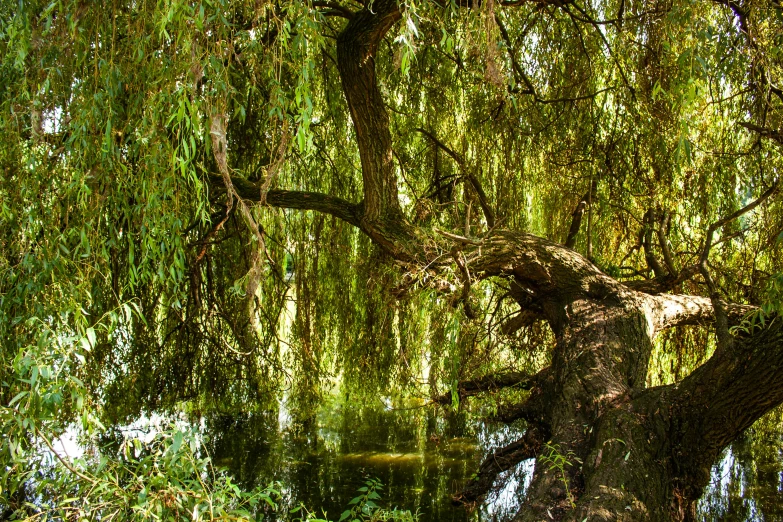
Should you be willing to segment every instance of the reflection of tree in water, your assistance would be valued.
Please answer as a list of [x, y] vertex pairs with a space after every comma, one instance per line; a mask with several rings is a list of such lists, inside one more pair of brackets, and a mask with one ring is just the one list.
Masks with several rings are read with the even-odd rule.
[[783, 446], [783, 434], [780, 429], [778, 411], [761, 421], [743, 436], [726, 448], [718, 462], [713, 466], [711, 480], [699, 505], [699, 513], [707, 520], [724, 520], [729, 522], [772, 521], [783, 520], [783, 456], [780, 451]]
[[361, 408], [340, 401], [328, 404], [319, 411], [314, 424], [279, 426], [277, 414], [208, 415], [205, 422], [205, 435], [210, 439], [209, 448], [216, 462], [227, 467], [245, 487], [274, 480], [282, 481], [292, 506], [301, 501], [307, 506], [325, 510], [335, 519], [368, 477], [378, 477], [383, 483], [382, 504], [420, 511], [424, 520], [463, 520], [467, 515], [463, 509], [450, 506], [450, 496], [458, 490], [475, 467], [475, 455], [478, 443], [477, 430], [487, 429], [465, 413], [437, 416], [431, 407], [392, 411], [379, 402]]

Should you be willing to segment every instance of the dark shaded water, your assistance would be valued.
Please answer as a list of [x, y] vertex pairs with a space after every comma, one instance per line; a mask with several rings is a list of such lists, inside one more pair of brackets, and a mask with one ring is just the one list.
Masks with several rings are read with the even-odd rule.
[[440, 416], [431, 408], [391, 409], [380, 403], [363, 408], [336, 403], [324, 407], [310, 426], [290, 426], [286, 418], [257, 415], [234, 417], [214, 416], [207, 419], [206, 428], [210, 435], [214, 462], [228, 468], [244, 486], [263, 485], [272, 480], [281, 481], [290, 500], [289, 508], [301, 503], [325, 518], [336, 521], [367, 478], [379, 478], [383, 484], [381, 505], [388, 508], [396, 507], [420, 513], [420, 520], [464, 521], [479, 518], [479, 513], [468, 514], [464, 509], [452, 506], [450, 499], [473, 474], [486, 450], [513, 438], [515, 431], [497, 426], [493, 429], [471, 421], [464, 415]]
[[[213, 416], [206, 419], [205, 427], [211, 439], [210, 445], [215, 463], [227, 467], [244, 486], [263, 485], [275, 479], [283, 483], [290, 508], [301, 503], [325, 518], [336, 521], [367, 478], [376, 476], [385, 484], [380, 505], [419, 512], [421, 522], [436, 521], [503, 520], [515, 512], [532, 469], [532, 462], [528, 461], [499, 479], [497, 492], [483, 508], [472, 513], [451, 505], [449, 497], [468, 481], [486, 452], [514, 439], [521, 432], [499, 426], [489, 426], [473, 421], [466, 415], [441, 416], [431, 408], [391, 409], [379, 403], [360, 407], [334, 403], [324, 408], [310, 426], [293, 426], [284, 415], [249, 415], [238, 417]], [[755, 429], [729, 447], [713, 469], [712, 481], [699, 505], [701, 520], [750, 521], [783, 521], [783, 441], [777, 423], [768, 422], [764, 427]]]

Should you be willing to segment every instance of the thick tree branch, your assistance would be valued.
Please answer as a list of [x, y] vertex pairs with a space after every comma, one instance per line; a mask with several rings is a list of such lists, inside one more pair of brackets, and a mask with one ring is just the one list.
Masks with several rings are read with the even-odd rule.
[[667, 388], [664, 398], [672, 406], [673, 453], [680, 489], [696, 500], [709, 479], [711, 467], [722, 449], [765, 413], [783, 402], [783, 324], [778, 318], [766, 329], [748, 337], [737, 339], [730, 350], [719, 350], [705, 363], [677, 385]]
[[[319, 193], [299, 191], [269, 190], [266, 194], [265, 204], [274, 207], [317, 211], [332, 215], [350, 224], [361, 228], [362, 205], [353, 203], [340, 198]], [[251, 201], [260, 201], [261, 197], [260, 186], [242, 178], [231, 177], [232, 183], [236, 192], [241, 198]], [[221, 175], [209, 175], [209, 182], [216, 187], [221, 187], [223, 183]]]
[[[515, 387], [521, 390], [530, 390], [537, 382], [538, 376], [522, 372], [510, 372], [508, 373], [492, 374], [469, 380], [460, 382], [457, 387], [460, 400], [472, 396], [485, 392], [494, 391], [505, 388], [511, 387]], [[433, 399], [433, 402], [441, 404], [452, 404], [452, 392], [448, 392]]]
[[402, 212], [399, 204], [396, 174], [394, 169], [392, 144], [388, 115], [378, 85], [375, 68], [375, 57], [379, 42], [401, 16], [396, 0], [376, 0], [370, 7], [355, 13], [339, 36], [337, 42], [338, 67], [344, 92], [355, 128], [362, 168], [364, 199], [364, 219], [371, 223], [400, 219]]
[[[690, 325], [706, 324], [715, 321], [715, 313], [713, 304], [710, 298], [698, 296], [661, 294], [646, 296], [645, 301], [646, 314], [651, 322], [653, 335], [669, 328]], [[730, 324], [737, 325], [741, 323], [742, 319], [757, 308], [753, 306], [737, 304], [726, 304], [725, 309]]]

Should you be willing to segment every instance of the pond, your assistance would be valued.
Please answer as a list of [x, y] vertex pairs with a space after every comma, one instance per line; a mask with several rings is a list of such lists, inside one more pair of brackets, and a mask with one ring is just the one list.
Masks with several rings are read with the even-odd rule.
[[451, 495], [458, 492], [476, 470], [487, 449], [510, 442], [522, 433], [517, 430], [475, 422], [466, 414], [448, 415], [429, 406], [396, 409], [382, 403], [361, 407], [334, 400], [323, 407], [310, 426], [292, 425], [284, 413], [272, 415], [210, 416], [204, 422], [213, 458], [216, 463], [229, 469], [243, 486], [263, 485], [274, 479], [283, 484], [289, 510], [300, 503], [327, 519], [336, 520], [368, 478], [378, 478], [384, 485], [379, 504], [389, 508], [396, 507], [418, 513], [421, 520], [462, 521], [492, 518], [515, 508], [518, 494], [526, 485], [523, 478], [513, 477], [494, 502], [479, 512], [469, 514], [464, 508], [451, 505]]
[[[405, 509], [417, 514], [420, 522], [449, 521], [504, 521], [513, 518], [533, 473], [532, 459], [499, 476], [486, 503], [471, 512], [452, 504], [451, 496], [461, 490], [490, 451], [516, 440], [524, 432], [518, 427], [484, 423], [469, 412], [451, 413], [446, 409], [420, 404], [395, 408], [387, 401], [378, 400], [359, 405], [336, 399], [328, 400], [308, 424], [292, 421], [283, 403], [278, 411], [235, 415], [208, 414], [189, 422], [178, 415], [154, 415], [127, 426], [112, 429], [110, 438], [149, 435], [161, 426], [185, 423], [197, 428], [214, 463], [226, 469], [242, 487], [266, 486], [275, 481], [280, 484], [283, 498], [273, 520], [289, 520], [301, 517], [288, 512], [301, 505], [317, 517], [336, 521], [368, 479], [378, 479], [382, 484], [380, 507]], [[711, 481], [698, 505], [698, 519], [706, 521], [749, 522], [783, 521], [783, 434], [779, 412], [774, 412], [758, 422], [722, 453], [712, 470]], [[59, 440], [63, 452], [72, 456], [80, 453], [74, 442]]]
[[[525, 462], [498, 478], [495, 492], [484, 506], [472, 513], [451, 504], [451, 497], [469, 480], [486, 453], [521, 436], [521, 430], [479, 422], [467, 414], [450, 414], [430, 407], [393, 408], [381, 401], [361, 407], [334, 400], [323, 406], [310, 426], [295, 425], [287, 416], [284, 407], [277, 413], [234, 416], [213, 415], [205, 417], [202, 424], [214, 462], [227, 468], [243, 486], [264, 485], [273, 480], [283, 483], [287, 509], [302, 504], [319, 516], [336, 521], [367, 478], [378, 478], [384, 485], [380, 504], [387, 508], [397, 507], [417, 512], [421, 521], [506, 520], [515, 512], [530, 478], [532, 461]], [[713, 468], [712, 480], [698, 506], [700, 519], [735, 521], [783, 521], [783, 439], [777, 421], [761, 422], [728, 448]]]

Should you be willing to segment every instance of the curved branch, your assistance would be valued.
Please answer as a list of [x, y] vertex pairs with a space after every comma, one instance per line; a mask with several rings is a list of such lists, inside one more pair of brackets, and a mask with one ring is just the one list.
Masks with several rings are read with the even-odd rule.
[[483, 498], [491, 490], [497, 476], [503, 472], [523, 461], [537, 456], [544, 442], [544, 438], [538, 429], [530, 428], [521, 439], [495, 451], [483, 461], [471, 482], [459, 493], [453, 496], [452, 500], [453, 504], [472, 504]]
[[355, 13], [339, 36], [337, 42], [338, 67], [344, 92], [355, 129], [361, 162], [365, 205], [363, 218], [372, 223], [398, 218], [402, 216], [393, 161], [392, 141], [389, 126], [389, 118], [379, 89], [375, 68], [375, 57], [379, 42], [394, 24], [402, 17], [396, 0], [375, 0], [370, 7]]
[[[278, 208], [286, 208], [302, 210], [311, 210], [325, 213], [336, 217], [356, 227], [361, 227], [362, 204], [355, 204], [341, 198], [319, 193], [300, 191], [270, 190], [266, 193], [265, 203], [270, 206]], [[236, 193], [245, 200], [260, 202], [262, 198], [261, 186], [241, 178], [232, 177], [231, 180]], [[223, 188], [223, 181], [221, 176], [210, 174], [209, 181], [213, 186]]]
[[720, 295], [708, 269], [708, 259], [712, 244], [714, 232], [725, 225], [747, 213], [755, 208], [768, 198], [777, 190], [780, 181], [778, 178], [761, 196], [744, 207], [725, 217], [717, 221], [710, 226], [707, 232], [704, 247], [699, 260], [699, 269], [709, 289], [712, 302], [715, 313], [718, 342], [719, 347], [723, 347], [732, 343], [732, 339], [729, 333], [728, 317], [726, 309], [727, 305]]
[[736, 339], [729, 350], [717, 350], [709, 360], [675, 386], [663, 389], [663, 398], [672, 405], [673, 451], [681, 490], [699, 493], [709, 479], [710, 468], [721, 450], [760, 417], [783, 402], [783, 325], [778, 318], [767, 328], [749, 337]]

